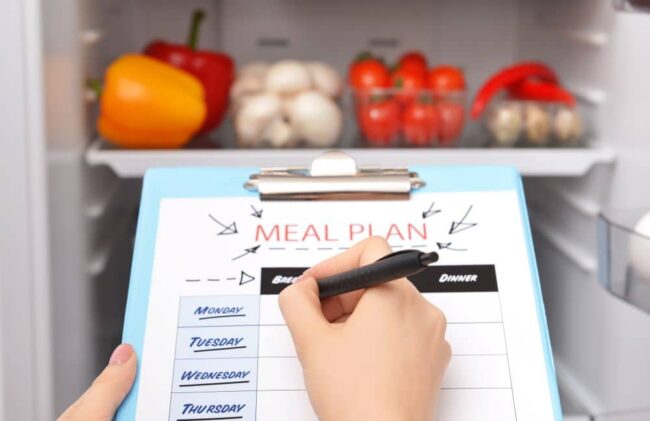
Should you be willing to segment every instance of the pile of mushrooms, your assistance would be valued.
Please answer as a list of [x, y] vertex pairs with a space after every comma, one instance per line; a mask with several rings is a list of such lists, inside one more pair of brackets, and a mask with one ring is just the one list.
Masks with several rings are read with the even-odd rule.
[[277, 147], [292, 147], [301, 143], [314, 147], [331, 147], [337, 142], [342, 126], [342, 113], [337, 103], [343, 88], [343, 80], [336, 70], [323, 62], [303, 62], [295, 60], [283, 60], [271, 64], [260, 62], [250, 63], [241, 69], [231, 89], [231, 97], [234, 113], [234, 124], [239, 145], [246, 147], [266, 146]]

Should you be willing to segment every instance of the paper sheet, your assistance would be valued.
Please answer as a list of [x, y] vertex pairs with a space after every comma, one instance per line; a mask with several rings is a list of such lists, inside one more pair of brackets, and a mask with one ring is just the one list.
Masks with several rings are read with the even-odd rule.
[[414, 195], [410, 201], [358, 202], [261, 202], [254, 198], [168, 198], [161, 201], [136, 411], [137, 420], [311, 420], [317, 418], [311, 409], [293, 344], [278, 307], [277, 293], [305, 268], [342, 251], [371, 234], [385, 236], [395, 250], [413, 248], [439, 251], [441, 260], [432, 268], [412, 279], [428, 301], [440, 307], [448, 318], [447, 338], [454, 353], [441, 390], [438, 421], [552, 420], [553, 412], [529, 259], [516, 192], [503, 192], [425, 193]]

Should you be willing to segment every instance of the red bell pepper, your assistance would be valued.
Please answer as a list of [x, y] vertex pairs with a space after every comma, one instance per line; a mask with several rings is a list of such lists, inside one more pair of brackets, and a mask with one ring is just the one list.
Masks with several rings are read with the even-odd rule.
[[535, 78], [554, 83], [558, 83], [558, 79], [554, 71], [544, 64], [535, 62], [525, 62], [503, 69], [487, 81], [476, 95], [471, 110], [471, 117], [474, 119], [478, 118], [489, 102], [492, 97], [501, 90], [508, 88], [525, 79]]
[[202, 83], [205, 93], [205, 99], [207, 110], [207, 115], [198, 133], [205, 133], [217, 127], [221, 122], [227, 110], [230, 88], [235, 76], [235, 68], [233, 60], [227, 55], [222, 53], [204, 50], [197, 50], [198, 35], [200, 24], [206, 14], [201, 10], [197, 10], [193, 13], [188, 45], [168, 43], [158, 40], [152, 42], [144, 50], [145, 54], [188, 72], [197, 78]]
[[572, 94], [563, 88], [554, 83], [528, 79], [520, 82], [512, 86], [509, 90], [511, 96], [516, 99], [541, 101], [548, 102], [560, 102], [565, 104], [570, 107], [575, 107], [576, 101]]

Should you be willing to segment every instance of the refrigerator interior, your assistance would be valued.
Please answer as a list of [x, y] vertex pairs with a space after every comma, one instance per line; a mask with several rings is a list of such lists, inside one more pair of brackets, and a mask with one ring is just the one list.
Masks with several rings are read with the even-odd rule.
[[[650, 190], [643, 187], [650, 174], [648, 163], [650, 129], [646, 115], [650, 98], [650, 56], [646, 50], [650, 32], [650, 14], [620, 10], [610, 1], [582, 0], [475, 0], [459, 2], [448, 0], [273, 0], [111, 0], [50, 0], [41, 2], [46, 111], [54, 378], [52, 389], [57, 414], [85, 389], [120, 339], [142, 172], [149, 165], [258, 165], [305, 164], [318, 153], [311, 151], [266, 152], [241, 150], [179, 151], [164, 153], [128, 151], [105, 152], [97, 148], [93, 125], [97, 108], [85, 91], [84, 80], [100, 77], [107, 64], [124, 52], [137, 51], [155, 37], [183, 42], [192, 10], [203, 7], [208, 16], [201, 34], [201, 47], [228, 51], [240, 65], [255, 60], [292, 58], [324, 60], [343, 72], [357, 51], [369, 48], [392, 59], [406, 49], [421, 49], [435, 62], [459, 63], [466, 70], [470, 98], [486, 77], [498, 69], [517, 60], [538, 59], [551, 64], [580, 101], [590, 123], [589, 147], [577, 153], [559, 150], [503, 151], [452, 149], [421, 154], [419, 150], [401, 150], [394, 155], [404, 162], [512, 164], [523, 170], [558, 377], [565, 414], [604, 416], [598, 419], [629, 419], [650, 403], [646, 395], [650, 387], [650, 316], [607, 294], [597, 283], [596, 217], [603, 207], [638, 208], [650, 205]], [[354, 151], [361, 164], [395, 164], [374, 151]], [[482, 143], [481, 131], [472, 126], [460, 145], [471, 146]], [[227, 123], [215, 136], [231, 146], [233, 135]], [[354, 136], [354, 125], [346, 124], [342, 145], [349, 145]], [[630, 418], [614, 418], [620, 410]]]

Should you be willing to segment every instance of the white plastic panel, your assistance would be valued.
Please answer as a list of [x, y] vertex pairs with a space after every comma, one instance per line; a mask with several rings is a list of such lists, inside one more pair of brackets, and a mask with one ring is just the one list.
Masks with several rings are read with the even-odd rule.
[[[392, 61], [406, 49], [419, 49], [426, 53], [432, 64], [453, 63], [463, 66], [467, 74], [470, 90], [475, 90], [486, 76], [513, 59], [516, 51], [517, 0], [466, 1], [436, 0], [330, 0], [326, 1], [300, 0], [221, 0], [221, 7], [223, 28], [221, 45], [224, 50], [232, 52], [240, 65], [255, 60], [271, 60], [281, 58], [317, 59], [329, 62], [341, 71], [345, 71], [350, 62], [361, 50], [371, 49]], [[287, 47], [266, 46], [258, 41], [265, 38], [289, 40]]]
[[650, 126], [646, 115], [650, 102], [650, 81], [646, 76], [650, 70], [650, 57], [647, 53], [647, 41], [650, 37], [650, 15], [617, 12], [610, 1], [576, 0], [569, 2], [558, 0], [545, 1], [523, 0], [520, 7], [519, 57], [537, 57], [553, 64], [568, 85], [591, 110], [596, 136], [617, 153], [616, 166], [599, 168], [584, 178], [548, 180], [545, 186], [528, 183], [527, 188], [532, 204], [542, 211], [532, 215], [532, 222], [536, 227], [537, 247], [553, 346], [561, 385], [597, 419], [647, 420], [642, 408], [648, 406], [647, 391], [650, 387], [647, 358], [650, 353], [650, 317], [609, 295], [600, 287], [591, 268], [596, 257], [596, 222], [593, 212], [605, 207], [624, 208], [650, 208], [650, 190], [646, 187], [650, 174]]

